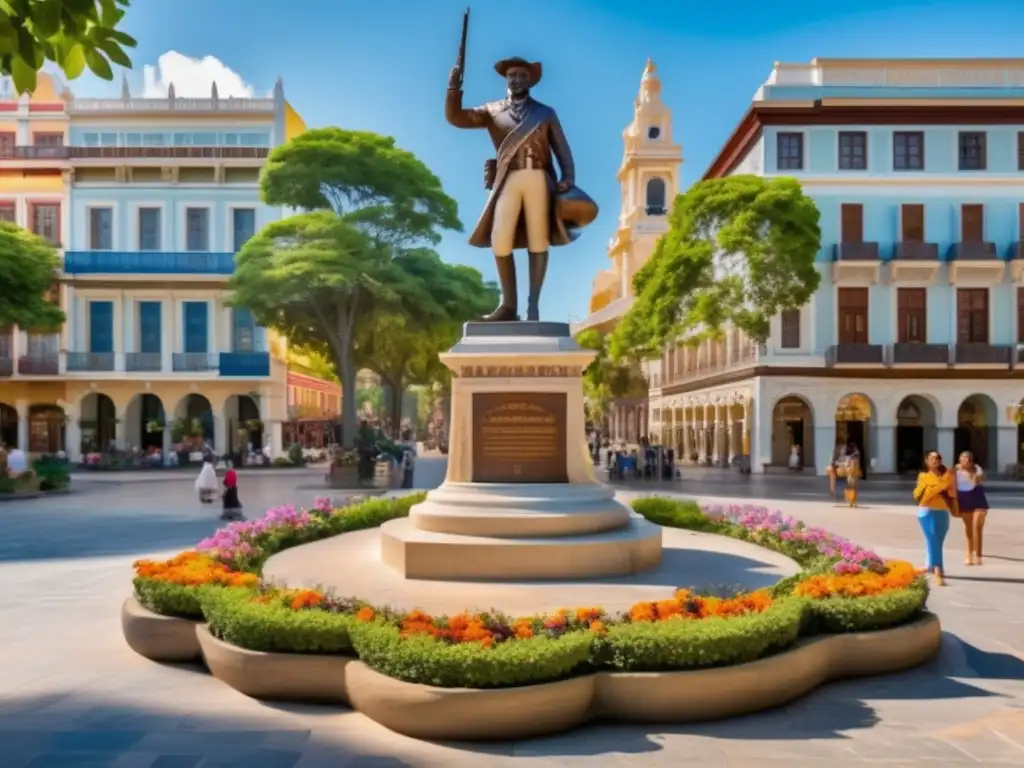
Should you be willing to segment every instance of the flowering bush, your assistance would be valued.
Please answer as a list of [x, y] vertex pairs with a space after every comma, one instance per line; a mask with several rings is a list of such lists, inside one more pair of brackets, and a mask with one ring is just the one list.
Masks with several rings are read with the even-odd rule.
[[196, 551], [186, 551], [167, 561], [140, 560], [134, 563], [134, 569], [138, 578], [177, 585], [195, 587], [209, 585], [232, 587], [252, 587], [258, 584], [259, 578], [254, 574], [232, 570], [226, 565]]
[[697, 595], [688, 590], [678, 590], [673, 598], [659, 601], [637, 603], [630, 609], [629, 618], [632, 622], [647, 622], [686, 619], [704, 619], [710, 617], [727, 617], [762, 612], [772, 605], [773, 599], [767, 591], [763, 590], [728, 598], [710, 597]]
[[793, 590], [793, 596], [806, 597], [818, 600], [839, 597], [853, 598], [878, 595], [910, 587], [921, 578], [912, 564], [904, 561], [891, 561], [884, 563], [884, 571], [836, 572], [811, 575], [796, 584]]

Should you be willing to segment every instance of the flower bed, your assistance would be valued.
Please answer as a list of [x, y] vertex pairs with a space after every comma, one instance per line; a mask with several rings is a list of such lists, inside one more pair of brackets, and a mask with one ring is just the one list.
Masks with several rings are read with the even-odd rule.
[[755, 506], [700, 509], [692, 503], [660, 498], [637, 499], [633, 508], [655, 523], [730, 536], [767, 547], [793, 558], [804, 570], [769, 589], [738, 595], [709, 595], [681, 589], [670, 599], [635, 604], [627, 614], [612, 617], [599, 607], [563, 610], [550, 615], [514, 618], [495, 613], [431, 616], [419, 611], [400, 613], [312, 590], [296, 590], [260, 584], [259, 573], [267, 558], [284, 549], [342, 533], [368, 528], [406, 514], [422, 493], [397, 499], [375, 499], [336, 509], [323, 499], [311, 510], [280, 506], [256, 521], [230, 524], [186, 553], [164, 563], [136, 563], [135, 591], [141, 604], [155, 613], [187, 619], [205, 618], [213, 638], [255, 652], [357, 657], [369, 668], [396, 680], [444, 688], [497, 688], [551, 682], [601, 670], [637, 672], [702, 669], [747, 663], [793, 647], [801, 637], [892, 628], [920, 617], [926, 605], [927, 585], [908, 563], [890, 562], [841, 538]]

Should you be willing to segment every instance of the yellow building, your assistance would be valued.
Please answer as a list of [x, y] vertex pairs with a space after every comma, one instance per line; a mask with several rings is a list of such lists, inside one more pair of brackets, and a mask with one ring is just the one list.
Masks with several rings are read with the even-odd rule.
[[[654, 63], [649, 59], [642, 75], [638, 96], [635, 101], [633, 118], [623, 133], [624, 155], [617, 176], [621, 189], [620, 211], [618, 225], [609, 245], [610, 267], [598, 273], [594, 281], [588, 317], [573, 327], [573, 333], [586, 329], [594, 329], [606, 333], [612, 330], [634, 301], [632, 282], [636, 273], [649, 259], [659, 239], [668, 230], [668, 215], [679, 189], [682, 148], [673, 141], [671, 113], [661, 100], [661, 85]], [[646, 397], [615, 402], [609, 412], [610, 438], [633, 443], [648, 432]]]
[[261, 203], [258, 177], [269, 151], [306, 128], [285, 99], [280, 80], [269, 98], [219, 99], [215, 85], [208, 98], [177, 98], [172, 84], [166, 98], [133, 98], [125, 82], [119, 99], [77, 99], [51, 78], [42, 75], [35, 95], [0, 99], [0, 213], [59, 243], [63, 260], [60, 299], [68, 321], [57, 334], [15, 328], [0, 334], [0, 440], [36, 452], [65, 450], [71, 459], [110, 447], [171, 450], [176, 426], [200, 424], [202, 436], [219, 452], [235, 452], [265, 443], [276, 453], [283, 451], [282, 423], [288, 419], [287, 343], [256, 323], [248, 310], [230, 307], [228, 287], [236, 253], [250, 236], [285, 211]]

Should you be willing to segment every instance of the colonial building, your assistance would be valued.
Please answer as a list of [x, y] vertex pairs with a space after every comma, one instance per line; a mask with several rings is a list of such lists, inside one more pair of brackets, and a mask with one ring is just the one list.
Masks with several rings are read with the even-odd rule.
[[[679, 178], [682, 156], [681, 147], [673, 142], [671, 113], [661, 99], [661, 85], [654, 63], [648, 59], [634, 105], [633, 119], [623, 132], [624, 154], [617, 176], [621, 189], [620, 215], [617, 228], [608, 246], [609, 268], [601, 271], [594, 281], [588, 317], [573, 327], [573, 333], [589, 328], [609, 333], [634, 302], [632, 278], [650, 257], [659, 239], [667, 230], [667, 219], [672, 203], [679, 192]], [[620, 400], [613, 404], [608, 417], [612, 439], [635, 442], [649, 431], [647, 400], [640, 398], [635, 400]]]
[[785, 466], [793, 446], [800, 446], [804, 468], [823, 473], [838, 441], [860, 446], [868, 474], [918, 470], [924, 451], [937, 448], [949, 462], [967, 448], [989, 472], [1005, 472], [1019, 463], [1024, 436], [1017, 422], [1024, 385], [1024, 269], [1021, 251], [1024, 203], [1024, 64], [1020, 60], [814, 60], [809, 64], [778, 64], [705, 174], [705, 178], [742, 174], [796, 177], [821, 213], [820, 288], [806, 307], [774, 319], [767, 343], [755, 346], [732, 332], [724, 342], [668, 349], [662, 361], [650, 365], [652, 423], [687, 456], [719, 464], [747, 453], [754, 473]]
[[8, 144], [0, 144], [1, 173], [23, 175], [22, 191], [7, 202], [17, 220], [59, 243], [64, 260], [59, 299], [68, 319], [59, 334], [14, 330], [0, 346], [0, 422], [4, 441], [35, 451], [66, 450], [72, 458], [114, 444], [122, 448], [170, 447], [174, 421], [201, 422], [204, 435], [218, 451], [231, 452], [267, 440], [277, 452], [282, 448], [282, 422], [288, 418], [287, 344], [256, 324], [249, 310], [229, 307], [227, 286], [236, 253], [258, 229], [284, 213], [260, 202], [258, 176], [269, 150], [305, 129], [301, 120], [286, 101], [280, 81], [268, 98], [219, 98], [215, 85], [208, 98], [177, 98], [172, 85], [166, 98], [134, 98], [124, 83], [120, 99], [79, 99], [42, 81], [34, 96], [0, 102], [0, 112], [11, 115]]

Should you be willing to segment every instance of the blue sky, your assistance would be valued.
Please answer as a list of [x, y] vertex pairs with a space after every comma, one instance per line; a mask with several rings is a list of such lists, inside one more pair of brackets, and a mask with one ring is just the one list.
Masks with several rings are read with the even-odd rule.
[[[658, 64], [665, 101], [674, 112], [674, 134], [684, 151], [683, 188], [698, 179], [778, 60], [798, 63], [816, 57], [1019, 57], [1024, 4], [1021, 0], [941, 2], [858, 0], [856, 9], [798, 0], [734, 0], [730, 2], [605, 0], [476, 0], [473, 5], [466, 78], [466, 102], [476, 103], [502, 97], [504, 86], [491, 67], [497, 59], [515, 55], [542, 61], [546, 72], [534, 96], [557, 108], [576, 157], [578, 183], [602, 205], [602, 215], [574, 245], [553, 250], [542, 310], [546, 320], [585, 316], [593, 275], [607, 265], [606, 245], [617, 220], [619, 192], [614, 175], [622, 155], [621, 132], [632, 117], [632, 104], [647, 56]], [[449, 128], [441, 114], [447, 74], [455, 59], [464, 0], [199, 0], [136, 0], [124, 27], [140, 41], [128, 81], [141, 92], [143, 68], [171, 49], [192, 57], [215, 56], [263, 95], [281, 75], [287, 97], [311, 126], [335, 125], [391, 135], [435, 170], [459, 205], [464, 228], [470, 231], [484, 201], [482, 162], [492, 154], [486, 135]], [[471, 264], [493, 278], [491, 254], [465, 245], [465, 233], [446, 236], [440, 251], [447, 260]], [[84, 78], [71, 86], [80, 97], [115, 93], [118, 87]]]

